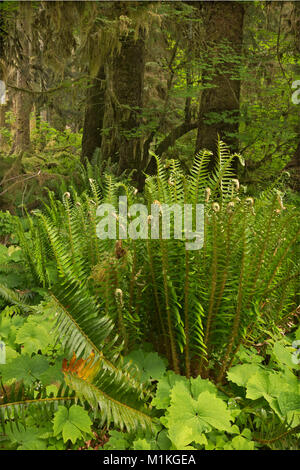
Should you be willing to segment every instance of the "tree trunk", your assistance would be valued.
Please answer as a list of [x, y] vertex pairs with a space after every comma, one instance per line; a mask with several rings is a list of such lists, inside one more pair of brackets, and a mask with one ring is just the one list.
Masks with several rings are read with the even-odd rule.
[[[31, 8], [30, 2], [19, 2], [19, 16], [17, 20], [17, 26], [21, 48], [20, 60], [18, 64], [17, 77], [17, 87], [26, 89], [29, 88], [30, 74], [30, 65], [29, 61], [30, 57], [30, 48], [31, 46], [29, 41], [30, 31], [30, 13], [29, 9]], [[16, 95], [15, 110], [16, 108], [15, 139], [15, 145], [14, 150], [17, 154], [22, 153], [30, 148], [30, 114], [32, 106], [32, 97], [30, 93], [21, 91], [17, 91]]]
[[[5, 84], [4, 73], [4, 51], [5, 47], [4, 45], [5, 37], [4, 22], [4, 18], [2, 10], [3, 5], [3, 1], [0, 1], [0, 60], [1, 58], [0, 65], [0, 80], [4, 82]], [[0, 105], [0, 129], [5, 127], [8, 128], [8, 126], [5, 122], [5, 115], [8, 110], [9, 107], [7, 103], [2, 102]], [[5, 140], [1, 132], [0, 134], [0, 150], [3, 150], [3, 146], [5, 145]], [[1, 94], [0, 99], [1, 101], [2, 96]]]
[[[10, 129], [10, 125], [6, 122], [6, 114], [10, 109], [10, 102], [5, 103], [7, 104], [1, 104], [0, 107], [0, 130], [1, 132], [1, 129], [5, 129], [9, 130]], [[8, 142], [4, 135], [0, 132], [0, 146], [0, 150], [3, 151], [9, 150], [8, 146], [9, 146]]]
[[[22, 153], [30, 148], [30, 114], [32, 105], [32, 101], [30, 95], [24, 92], [18, 91], [16, 95], [16, 118], [15, 147], [14, 149], [15, 153]], [[17, 76], [17, 87], [25, 88], [28, 86], [25, 74], [26, 73], [22, 71], [18, 71]]]
[[291, 175], [291, 178], [289, 184], [292, 189], [296, 191], [300, 192], [300, 140], [294, 155], [292, 159], [286, 166], [284, 169], [288, 171]]
[[[290, 162], [283, 168], [291, 174], [291, 178], [289, 182], [289, 186], [294, 190], [300, 192], [300, 139], [293, 157]], [[298, 57], [300, 53], [300, 2], [293, 2], [293, 9], [294, 39], [294, 51], [295, 57]], [[295, 76], [300, 76], [300, 67], [297, 62], [295, 65]], [[300, 127], [299, 122], [295, 131], [299, 133], [300, 138]]]
[[[238, 129], [239, 104], [240, 94], [240, 80], [234, 80], [231, 75], [236, 75], [235, 69], [236, 65], [230, 61], [231, 54], [227, 52], [224, 59], [221, 45], [227, 43], [233, 51], [233, 54], [241, 54], [242, 49], [243, 27], [244, 8], [241, 2], [209, 2], [201, 2], [200, 6], [206, 27], [205, 36], [207, 43], [208, 60], [222, 59], [225, 61], [217, 65], [215, 73], [209, 85], [214, 87], [205, 88], [202, 93], [199, 112], [199, 124], [196, 145], [196, 152], [204, 148], [216, 152], [217, 135], [229, 145], [232, 151], [237, 151], [238, 146], [236, 138], [228, 134], [237, 133]], [[228, 113], [230, 120], [235, 122], [227, 122], [223, 119], [219, 122], [211, 123], [207, 122], [210, 113]], [[214, 165], [213, 159], [210, 166], [212, 171]], [[203, 83], [206, 84], [205, 78]]]
[[101, 66], [98, 73], [87, 90], [86, 105], [83, 130], [82, 145], [82, 161], [86, 156], [90, 162], [96, 149], [97, 148], [101, 148], [102, 138], [102, 131], [104, 115], [105, 95], [105, 89], [104, 82], [105, 78], [104, 67]]
[[140, 36], [136, 41], [130, 33], [128, 36], [122, 38], [122, 46], [119, 54], [114, 57], [111, 64], [107, 68], [107, 106], [105, 116], [104, 129], [110, 129], [109, 135], [105, 136], [105, 141], [103, 147], [103, 156], [109, 157], [118, 162], [118, 168], [117, 172], [119, 175], [126, 170], [135, 170], [132, 176], [139, 187], [142, 185], [143, 145], [142, 140], [137, 131], [141, 121], [141, 113], [143, 93], [145, 55], [145, 47], [144, 38]]

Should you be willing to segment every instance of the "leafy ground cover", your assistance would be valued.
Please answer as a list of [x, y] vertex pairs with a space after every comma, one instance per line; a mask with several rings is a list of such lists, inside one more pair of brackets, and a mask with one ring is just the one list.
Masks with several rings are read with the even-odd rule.
[[[79, 194], [74, 186], [58, 200], [50, 191], [45, 206], [21, 219], [8, 216], [4, 230], [9, 238], [8, 246], [1, 246], [0, 258], [2, 310], [0, 318], [0, 339], [6, 350], [6, 363], [0, 365], [2, 388], [0, 399], [1, 447], [5, 449], [161, 449], [230, 450], [297, 449], [300, 434], [299, 353], [297, 347], [300, 336], [297, 307], [299, 264], [296, 254], [299, 241], [298, 211], [292, 200], [273, 187], [254, 198], [244, 194], [232, 173], [231, 162], [234, 157], [223, 143], [219, 142], [218, 167], [212, 176], [207, 169], [209, 154], [205, 151], [198, 154], [189, 175], [185, 175], [174, 161], [165, 165], [157, 158], [158, 174], [147, 179], [144, 195], [135, 192], [135, 188], [106, 174], [102, 181], [91, 180], [87, 189]], [[201, 250], [187, 251], [185, 247], [186, 239], [129, 240], [100, 240], [97, 235], [97, 207], [102, 202], [117, 205], [119, 195], [127, 195], [129, 202], [195, 204], [200, 202], [205, 205], [204, 244]]]

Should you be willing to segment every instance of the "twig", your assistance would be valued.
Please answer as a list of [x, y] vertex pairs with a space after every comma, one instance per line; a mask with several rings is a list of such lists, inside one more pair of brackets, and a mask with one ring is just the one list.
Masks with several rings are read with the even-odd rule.
[[83, 76], [68, 82], [64, 82], [57, 86], [49, 89], [47, 90], [34, 90], [27, 88], [18, 87], [14, 85], [8, 84], [6, 84], [7, 87], [17, 91], [25, 92], [31, 94], [38, 94], [42, 95], [47, 94], [54, 93], [61, 90], [62, 89], [69, 88], [69, 87], [77, 82], [81, 81], [81, 80], [89, 78], [88, 76]]

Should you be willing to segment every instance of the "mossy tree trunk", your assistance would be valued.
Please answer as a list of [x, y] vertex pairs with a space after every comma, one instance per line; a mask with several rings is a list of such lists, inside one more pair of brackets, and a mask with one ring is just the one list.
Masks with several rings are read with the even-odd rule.
[[104, 131], [107, 131], [104, 141], [103, 150], [103, 155], [110, 158], [118, 164], [117, 174], [121, 174], [125, 170], [134, 171], [133, 178], [137, 185], [141, 187], [143, 164], [143, 141], [139, 133], [139, 127], [141, 123], [141, 112], [143, 101], [144, 71], [145, 57], [145, 43], [141, 33], [136, 41], [131, 33], [121, 39], [121, 48], [119, 53], [114, 56], [106, 71], [107, 79], [107, 103], [104, 124]]
[[[2, 7], [4, 2], [0, 0], [0, 60], [1, 58], [0, 67], [0, 80], [5, 82], [4, 74], [5, 52], [5, 37], [6, 35], [4, 25], [4, 19]], [[5, 121], [5, 117], [6, 113], [9, 109], [10, 104], [6, 101], [0, 103], [0, 129], [7, 128], [9, 127]], [[0, 150], [3, 150], [3, 145], [5, 145], [5, 140], [2, 133], [0, 133]], [[0, 95], [0, 100], [2, 97]]]
[[288, 171], [290, 173], [291, 177], [289, 181], [289, 186], [294, 190], [298, 192], [300, 192], [300, 140], [299, 140], [295, 153], [293, 157], [289, 163], [285, 166], [284, 170]]
[[[237, 133], [238, 129], [240, 90], [240, 81], [237, 75], [236, 64], [230, 59], [234, 55], [240, 55], [242, 51], [244, 7], [241, 2], [213, 2], [200, 2], [199, 7], [204, 19], [207, 57], [210, 67], [216, 61], [214, 76], [209, 82], [204, 79], [204, 84], [209, 86], [202, 91], [199, 112], [199, 123], [196, 144], [196, 152], [204, 148], [215, 152], [218, 134], [230, 147], [233, 152], [237, 150], [237, 139], [231, 135]], [[218, 120], [214, 117], [222, 112], [224, 118]], [[214, 164], [213, 158], [210, 165], [213, 170]], [[224, 47], [229, 47], [229, 51], [224, 49]], [[226, 122], [226, 116], [230, 121]], [[219, 59], [223, 60], [222, 64]], [[216, 113], [213, 117], [212, 113]]]
[[[17, 73], [17, 87], [21, 89], [26, 89], [30, 88], [30, 51], [31, 47], [30, 40], [30, 26], [31, 2], [19, 2], [19, 11], [17, 21], [17, 26], [20, 48], [20, 56]], [[24, 152], [30, 148], [30, 115], [33, 102], [31, 94], [25, 91], [17, 91], [15, 98], [16, 121], [15, 124], [15, 142], [14, 149], [15, 153], [19, 154]]]
[[[296, 128], [296, 132], [298, 132], [299, 136], [298, 144], [295, 152], [290, 162], [286, 165], [285, 170], [290, 171], [291, 177], [289, 184], [293, 190], [300, 192], [300, 126], [299, 122]], [[294, 51], [295, 57], [300, 57], [300, 2], [293, 2], [293, 9], [294, 9], [293, 13], [294, 35]], [[298, 77], [300, 76], [300, 65], [297, 63], [295, 66], [295, 76]], [[297, 105], [300, 106], [300, 104]]]
[[84, 120], [82, 143], [82, 161], [86, 156], [90, 162], [93, 155], [97, 148], [101, 148], [102, 138], [102, 131], [104, 114], [105, 98], [105, 76], [104, 67], [101, 66], [97, 75], [88, 86], [86, 97], [86, 106]]
[[[32, 101], [31, 97], [28, 93], [19, 91], [16, 94], [16, 112], [15, 135], [15, 141], [14, 152], [17, 154], [24, 152], [30, 148], [30, 114], [32, 106]], [[25, 74], [25, 69], [17, 72], [17, 87], [22, 88], [27, 88], [27, 82]]]
[[[10, 125], [7, 123], [6, 118], [6, 114], [10, 109], [11, 104], [10, 101], [7, 101], [6, 104], [0, 104], [0, 129], [5, 129], [10, 130]], [[7, 140], [3, 134], [4, 133], [0, 133], [0, 150], [8, 150], [9, 145]]]

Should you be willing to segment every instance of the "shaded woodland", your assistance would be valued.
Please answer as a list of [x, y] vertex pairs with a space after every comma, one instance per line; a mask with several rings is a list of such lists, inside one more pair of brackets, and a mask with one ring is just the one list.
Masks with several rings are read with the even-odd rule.
[[[300, 209], [300, 1], [65, 1], [0, 1], [0, 450], [102, 450], [103, 459], [114, 450], [176, 453], [180, 449], [198, 457], [208, 450], [299, 450], [300, 424], [300, 300]], [[200, 223], [192, 218], [202, 209]], [[124, 218], [123, 207], [125, 199], [129, 209]]]
[[[6, 85], [6, 98], [0, 109], [2, 166], [3, 207], [9, 203], [10, 177], [18, 177], [18, 183], [12, 188], [22, 195], [24, 202], [32, 204], [36, 190], [31, 186], [41, 184], [60, 185], [54, 173], [64, 173], [63, 166], [70, 166], [74, 174], [79, 171], [76, 164], [90, 162], [102, 171], [108, 168], [116, 175], [130, 176], [140, 190], [144, 186], [145, 174], [155, 174], [155, 160], [149, 156], [149, 149], [164, 159], [177, 158], [188, 169], [195, 153], [204, 148], [215, 151], [218, 134], [234, 151], [241, 152], [245, 161], [244, 168], [235, 161], [235, 167], [243, 184], [257, 186], [275, 179], [286, 169], [290, 172], [289, 185], [299, 191], [299, 107], [292, 102], [293, 84], [299, 76], [299, 2], [11, 2], [1, 2], [1, 77]], [[209, 167], [215, 167], [212, 159]]]

